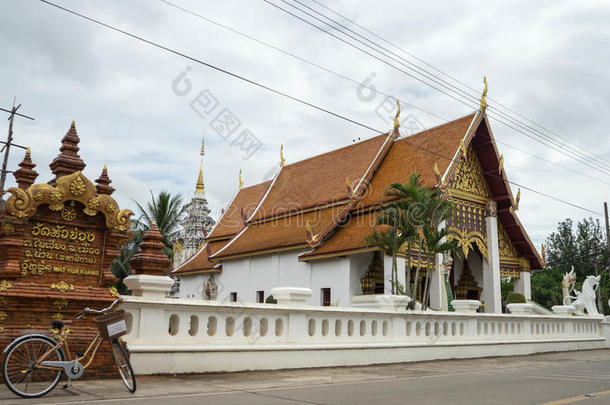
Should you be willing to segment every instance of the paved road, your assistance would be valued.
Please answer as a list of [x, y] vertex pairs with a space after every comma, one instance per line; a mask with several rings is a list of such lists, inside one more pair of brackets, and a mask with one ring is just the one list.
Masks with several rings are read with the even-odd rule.
[[138, 392], [132, 395], [124, 390], [119, 380], [76, 381], [68, 392], [58, 388], [46, 397], [38, 400], [22, 400], [15, 397], [4, 388], [0, 388], [0, 404], [52, 403], [57, 404], [128, 404], [132, 405], [183, 404], [271, 404], [275, 405], [298, 404], [456, 404], [483, 405], [506, 404], [514, 405], [537, 404], [556, 405], [576, 403], [583, 405], [610, 404], [610, 350], [586, 351], [500, 358], [439, 361], [375, 366], [235, 373], [177, 376], [139, 376], [138, 381]]

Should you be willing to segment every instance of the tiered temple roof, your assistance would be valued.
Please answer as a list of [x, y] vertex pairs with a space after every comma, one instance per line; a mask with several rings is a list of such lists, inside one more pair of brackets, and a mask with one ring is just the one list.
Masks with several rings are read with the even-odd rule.
[[367, 251], [376, 249], [365, 244], [364, 237], [370, 234], [375, 223], [376, 210], [389, 198], [383, 194], [392, 182], [406, 183], [412, 173], [420, 174], [424, 187], [443, 187], [452, 197], [480, 199], [477, 195], [450, 187], [458, 181], [458, 168], [464, 160], [466, 150], [480, 163], [483, 186], [491, 194], [487, 199], [497, 202], [499, 223], [506, 232], [519, 257], [527, 258], [532, 269], [544, 267], [543, 260], [537, 252], [515, 213], [517, 206], [509, 186], [485, 113], [480, 111], [459, 119], [405, 138], [400, 138], [395, 131], [295, 163], [283, 166], [273, 180], [240, 191], [207, 239], [209, 248], [203, 250], [175, 272], [195, 272], [225, 260], [286, 250], [309, 249], [299, 257], [301, 262]]

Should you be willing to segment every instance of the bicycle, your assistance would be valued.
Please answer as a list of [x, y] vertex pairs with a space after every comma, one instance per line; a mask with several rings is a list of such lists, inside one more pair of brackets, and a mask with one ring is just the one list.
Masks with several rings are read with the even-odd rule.
[[[25, 398], [35, 398], [43, 396], [55, 388], [64, 372], [68, 380], [64, 388], [69, 388], [73, 380], [81, 377], [86, 369], [92, 362], [101, 344], [106, 339], [109, 343], [122, 381], [126, 388], [133, 394], [136, 390], [136, 383], [135, 376], [126, 351], [119, 338], [127, 332], [124, 310], [110, 311], [124, 299], [119, 298], [108, 307], [101, 310], [86, 308], [80, 313], [76, 315], [76, 319], [81, 319], [90, 314], [96, 314], [101, 315], [93, 319], [99, 331], [87, 348], [84, 354], [77, 352], [73, 359], [70, 351], [68, 341], [69, 330], [64, 327], [72, 324], [72, 321], [53, 320], [51, 326], [57, 340], [45, 334], [39, 333], [26, 334], [14, 340], [4, 350], [5, 356], [2, 368], [5, 385], [15, 394]], [[85, 358], [87, 362], [83, 365]]]

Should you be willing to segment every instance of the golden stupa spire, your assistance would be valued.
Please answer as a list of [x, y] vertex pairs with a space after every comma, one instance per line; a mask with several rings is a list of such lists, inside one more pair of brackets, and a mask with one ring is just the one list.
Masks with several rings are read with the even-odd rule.
[[242, 178], [242, 170], [240, 167], [239, 172], [239, 189], [242, 189], [244, 184]]
[[483, 81], [485, 86], [480, 100], [480, 108], [481, 112], [485, 112], [487, 105], [487, 98], [488, 86], [486, 78], [486, 76], [484, 76]]
[[283, 152], [283, 148], [284, 150], [283, 144], [281, 144], [280, 153], [280, 165], [282, 168], [285, 164], [285, 158]]
[[202, 142], [200, 154], [201, 156], [200, 165], [200, 169], [196, 186], [196, 193], [203, 194], [205, 193], [205, 190], [203, 180], [203, 157], [205, 153], [204, 143], [204, 139], [202, 136]]

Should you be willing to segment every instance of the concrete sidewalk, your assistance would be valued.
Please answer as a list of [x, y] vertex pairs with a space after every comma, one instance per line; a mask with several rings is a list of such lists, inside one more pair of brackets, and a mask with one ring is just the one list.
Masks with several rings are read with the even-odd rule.
[[118, 378], [109, 380], [75, 381], [72, 388], [66, 391], [59, 386], [47, 396], [36, 400], [18, 399], [3, 386], [0, 390], [0, 404], [52, 403], [57, 404], [99, 403], [114, 404], [124, 403], [153, 405], [170, 403], [174, 405], [195, 403], [218, 404], [395, 404], [509, 404], [513, 405], [550, 403], [556, 405], [578, 402], [584, 404], [610, 404], [610, 350], [553, 353], [527, 356], [461, 360], [454, 360], [359, 367], [330, 368], [171, 376], [141, 376], [137, 378], [138, 389], [135, 394], [128, 393]]

